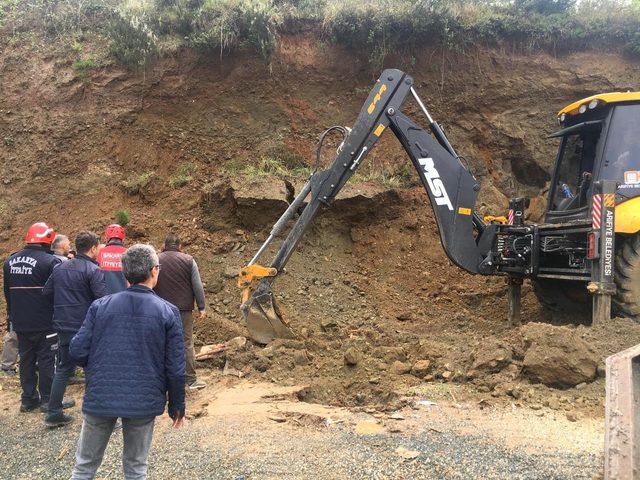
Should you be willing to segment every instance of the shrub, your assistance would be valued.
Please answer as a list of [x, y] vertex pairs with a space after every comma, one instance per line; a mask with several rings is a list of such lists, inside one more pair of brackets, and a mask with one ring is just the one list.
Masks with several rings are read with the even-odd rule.
[[625, 46], [625, 52], [635, 57], [640, 57], [640, 32], [636, 32], [634, 36]]
[[230, 51], [239, 47], [246, 47], [258, 53], [265, 59], [269, 59], [275, 47], [276, 41], [276, 35], [277, 9], [270, 0], [206, 0], [197, 13], [194, 24], [194, 32], [189, 39], [192, 46], [205, 51], [219, 51], [221, 58], [225, 51]]
[[152, 22], [155, 32], [159, 35], [166, 35], [177, 34], [183, 36], [191, 34], [193, 30], [193, 22], [195, 15], [195, 9], [202, 7], [202, 0], [155, 0], [155, 9]]
[[121, 210], [117, 212], [116, 213], [114, 219], [116, 223], [122, 226], [126, 226], [130, 223], [130, 219], [131, 220], [129, 211], [125, 210]]
[[119, 12], [112, 16], [109, 26], [109, 34], [111, 41], [109, 49], [112, 55], [122, 64], [131, 69], [145, 69], [156, 57], [158, 52], [156, 40], [156, 37], [149, 26], [145, 21], [144, 15], [128, 14]]
[[100, 30], [110, 12], [109, 3], [102, 0], [32, 0], [28, 2], [21, 0], [1, 0], [0, 5], [0, 23], [3, 17], [12, 21], [14, 31], [40, 31], [50, 36], [58, 36], [77, 31]]
[[378, 2], [364, 3], [354, 0], [347, 0], [330, 4], [325, 12], [324, 25], [325, 32], [337, 43], [343, 44], [351, 49], [360, 51], [364, 49], [369, 52], [369, 62], [380, 69], [386, 57], [391, 53], [405, 53], [419, 45], [438, 43], [445, 41], [452, 24], [455, 20], [447, 2], [442, 0], [424, 0], [416, 2], [401, 0], [390, 2]]
[[150, 183], [154, 176], [154, 172], [146, 172], [141, 174], [133, 176], [121, 182], [120, 185], [123, 190], [130, 195], [135, 195], [143, 193], [145, 189]]
[[168, 183], [170, 187], [175, 189], [180, 188], [188, 184], [192, 179], [192, 175], [195, 171], [195, 167], [192, 163], [186, 162], [178, 166], [175, 174], [170, 178]]
[[632, 54], [634, 44], [633, 38], [640, 29], [640, 15], [637, 8], [617, 0], [580, 1], [564, 0], [517, 0], [513, 3], [472, 2], [458, 3], [448, 0], [423, 0], [412, 2], [405, 0], [374, 0], [367, 2], [348, 0], [338, 2], [334, 0], [325, 9], [323, 30], [332, 40], [357, 52], [368, 52], [369, 64], [379, 69], [390, 54], [411, 57], [414, 51], [426, 45], [441, 45], [449, 48], [462, 49], [479, 41], [490, 44], [509, 43], [524, 50], [534, 51], [542, 49], [554, 52], [613, 47], [627, 45], [626, 50]]
[[88, 59], [86, 60], [79, 60], [73, 63], [73, 68], [75, 72], [77, 77], [81, 79], [85, 79], [89, 74], [92, 69], [96, 68], [96, 62], [92, 59]]
[[574, 8], [576, 1], [574, 0], [515, 0], [514, 5], [515, 8], [524, 12], [533, 12], [546, 15], [553, 14], [557, 14], [566, 13]]

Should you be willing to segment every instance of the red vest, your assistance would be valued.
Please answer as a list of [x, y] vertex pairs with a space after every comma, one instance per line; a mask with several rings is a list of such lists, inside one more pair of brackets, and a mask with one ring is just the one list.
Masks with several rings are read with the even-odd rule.
[[121, 257], [126, 250], [126, 247], [119, 245], [107, 245], [100, 250], [98, 254], [97, 260], [100, 266], [103, 271], [115, 271], [120, 272], [122, 269]]
[[105, 280], [107, 288], [107, 293], [112, 294], [125, 290], [129, 286], [122, 271], [122, 256], [127, 249], [123, 245], [116, 243], [104, 247], [99, 251], [97, 259], [100, 267], [104, 272]]

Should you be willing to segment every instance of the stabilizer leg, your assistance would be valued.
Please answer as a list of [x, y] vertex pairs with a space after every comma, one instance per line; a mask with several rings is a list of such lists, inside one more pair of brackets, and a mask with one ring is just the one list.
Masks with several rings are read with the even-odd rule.
[[509, 298], [508, 296], [509, 305], [508, 320], [513, 325], [521, 325], [521, 291], [523, 280], [521, 277], [514, 277], [510, 276], [508, 279], [508, 290]]
[[592, 324], [595, 325], [600, 325], [604, 324], [610, 320], [611, 314], [611, 295], [603, 293], [596, 293], [593, 297]]

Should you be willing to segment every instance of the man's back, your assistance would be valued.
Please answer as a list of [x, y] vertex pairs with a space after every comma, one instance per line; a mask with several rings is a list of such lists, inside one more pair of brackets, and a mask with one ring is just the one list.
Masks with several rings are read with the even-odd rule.
[[42, 295], [42, 290], [48, 278], [59, 261], [43, 247], [35, 246], [28, 246], [22, 250], [11, 255], [4, 265], [4, 283], [5, 295], [7, 300], [9, 317], [16, 332], [30, 332], [47, 331], [51, 329], [52, 311], [52, 300]]
[[184, 352], [182, 330], [179, 313], [176, 308], [155, 295], [152, 290], [143, 286], [133, 286], [123, 292], [96, 300], [91, 306], [81, 330], [72, 341], [70, 352], [85, 368], [86, 378], [86, 389], [83, 412], [92, 415], [108, 417], [142, 418], [161, 415], [164, 410], [168, 390], [170, 399], [182, 398], [184, 404]]
[[126, 249], [121, 241], [112, 241], [99, 251], [97, 260], [101, 270], [103, 270], [107, 287], [107, 293], [111, 294], [123, 291], [127, 288], [127, 283], [123, 273], [121, 259]]
[[66, 255], [59, 253], [54, 253], [53, 255], [62, 262], [65, 262], [69, 260], [69, 257]]
[[94, 260], [83, 254], [79, 254], [76, 258], [67, 261], [55, 268], [44, 289], [45, 295], [53, 295], [54, 308], [53, 323], [54, 328], [60, 332], [77, 332], [82, 324], [91, 303], [96, 299], [104, 296], [107, 292], [103, 273]]
[[187, 254], [177, 251], [163, 251], [159, 256], [162, 269], [159, 275], [158, 282], [154, 289], [158, 295], [173, 304], [181, 311], [192, 311], [194, 303], [194, 296], [192, 284], [193, 257]]

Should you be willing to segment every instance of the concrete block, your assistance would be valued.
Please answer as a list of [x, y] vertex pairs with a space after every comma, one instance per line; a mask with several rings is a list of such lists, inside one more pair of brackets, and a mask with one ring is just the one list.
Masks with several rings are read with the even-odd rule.
[[606, 407], [605, 430], [605, 480], [640, 480], [640, 344], [606, 358]]

